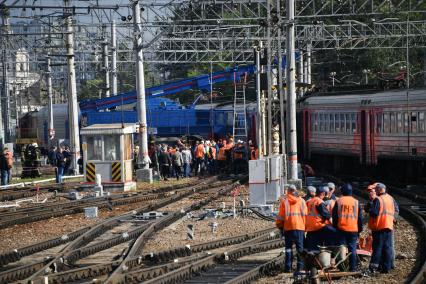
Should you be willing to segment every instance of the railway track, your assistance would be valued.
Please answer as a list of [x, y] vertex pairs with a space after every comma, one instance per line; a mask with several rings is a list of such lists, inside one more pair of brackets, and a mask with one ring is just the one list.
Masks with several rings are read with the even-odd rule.
[[[426, 251], [426, 208], [424, 204], [426, 204], [426, 198], [409, 192], [397, 186], [386, 183], [389, 192], [399, 205], [400, 215], [413, 224], [418, 229], [420, 236], [419, 242], [421, 251]], [[348, 176], [337, 177], [328, 175], [324, 176], [324, 177], [337, 183], [351, 182], [354, 186], [354, 193], [359, 196], [367, 200], [368, 200], [368, 193], [364, 190], [370, 182], [370, 179]], [[416, 272], [411, 274], [411, 279], [407, 279], [407, 283], [418, 284], [426, 283], [426, 254], [422, 253], [418, 261], [420, 264]]]
[[[0, 229], [15, 225], [28, 223], [38, 221], [45, 219], [84, 212], [84, 208], [88, 207], [109, 208], [116, 206], [146, 201], [154, 200], [165, 197], [173, 193], [177, 190], [193, 185], [200, 184], [200, 181], [173, 187], [166, 187], [148, 191], [124, 193], [103, 197], [96, 197], [64, 202], [57, 202], [38, 204], [22, 208], [15, 208], [7, 210], [3, 210], [0, 215]], [[210, 178], [205, 182], [210, 182], [216, 179], [214, 178]]]
[[[189, 196], [196, 192], [200, 192], [215, 187], [230, 190], [235, 186], [231, 180], [226, 181], [214, 182], [211, 180], [207, 183], [205, 183], [180, 191], [174, 195], [158, 200], [153, 204], [144, 206], [138, 209], [116, 217], [108, 219], [94, 226], [82, 229], [81, 232], [75, 232], [74, 240], [70, 241], [61, 251], [48, 260], [42, 259], [30, 264], [14, 267], [0, 273], [0, 283], [6, 283], [26, 279], [29, 281], [46, 277], [46, 272], [69, 270], [79, 260], [85, 258], [98, 252], [106, 250], [121, 244], [129, 244], [134, 242], [132, 248], [136, 246], [141, 235], [145, 238], [160, 228], [184, 214], [183, 212], [175, 212], [155, 221], [140, 223], [132, 227], [128, 227], [125, 233], [113, 236], [113, 234], [107, 235], [107, 232], [116, 227], [123, 226], [123, 222], [127, 219], [139, 213], [150, 211], [160, 208]], [[33, 247], [33, 251], [57, 244], [58, 240], [56, 239], [48, 244], [38, 244], [37, 248]], [[26, 251], [29, 255], [32, 251], [27, 249]], [[193, 205], [201, 205], [201, 201]], [[9, 252], [9, 259], [12, 258]], [[20, 258], [20, 255], [14, 257]], [[3, 255], [0, 259], [4, 259]], [[111, 265], [107, 267], [115, 267]], [[60, 281], [56, 283], [64, 283]], [[18, 254], [22, 251], [17, 251]], [[13, 264], [8, 265], [13, 266]]]

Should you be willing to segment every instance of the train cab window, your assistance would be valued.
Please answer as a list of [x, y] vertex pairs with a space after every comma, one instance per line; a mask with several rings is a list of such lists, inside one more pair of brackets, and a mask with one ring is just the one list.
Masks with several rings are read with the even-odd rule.
[[425, 113], [423, 112], [419, 112], [418, 119], [418, 132], [420, 133], [424, 133], [425, 131]]
[[383, 118], [383, 132], [386, 133], [390, 133], [390, 120], [389, 113], [384, 113]]
[[411, 115], [411, 133], [417, 133], [417, 128], [418, 124], [417, 119], [417, 112], [412, 112]]
[[310, 114], [310, 131], [312, 131], [313, 133], [314, 129], [314, 125], [315, 121], [314, 118], [314, 114]]
[[352, 125], [351, 127], [352, 133], [356, 133], [357, 132], [356, 125], [357, 119], [356, 119], [357, 117], [355, 113], [352, 113], [351, 116], [351, 121]]
[[390, 129], [391, 133], [396, 133], [397, 131], [396, 132], [397, 127], [396, 129], [396, 123], [395, 114], [396, 113], [392, 112], [390, 114]]
[[100, 136], [97, 136], [93, 137], [88, 137], [87, 140], [87, 159], [90, 160], [102, 160], [102, 137]]
[[376, 133], [381, 133], [383, 129], [383, 115], [382, 113], [378, 113], [377, 115], [376, 113]]
[[404, 133], [408, 133], [409, 127], [409, 116], [407, 112], [404, 112], [404, 120], [403, 118], [404, 122]]

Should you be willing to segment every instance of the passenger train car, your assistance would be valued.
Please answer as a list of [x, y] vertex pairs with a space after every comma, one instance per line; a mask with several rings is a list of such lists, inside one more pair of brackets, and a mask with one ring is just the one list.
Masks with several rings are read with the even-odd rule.
[[368, 94], [332, 95], [307, 97], [299, 102], [299, 123], [303, 123], [299, 133], [300, 149], [304, 159], [323, 170], [329, 170], [352, 173], [364, 170], [371, 171], [384, 176], [417, 177], [426, 176], [426, 117], [426, 89], [416, 90], [393, 90]]

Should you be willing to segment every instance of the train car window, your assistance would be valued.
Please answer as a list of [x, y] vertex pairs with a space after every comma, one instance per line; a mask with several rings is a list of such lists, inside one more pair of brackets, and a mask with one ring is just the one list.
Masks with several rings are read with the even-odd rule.
[[419, 112], [418, 119], [418, 132], [420, 133], [424, 133], [425, 131], [425, 113], [423, 112]]
[[340, 124], [339, 131], [340, 133], [344, 133], [345, 131], [345, 118], [344, 114], [340, 114]]
[[314, 116], [311, 112], [310, 117], [310, 131], [313, 132], [314, 130]]
[[93, 137], [88, 137], [87, 140], [87, 159], [90, 160], [102, 160], [102, 137], [100, 136], [97, 136]]
[[319, 115], [319, 131], [322, 132], [323, 132], [324, 128], [324, 116], [321, 112]]
[[407, 112], [404, 112], [404, 131], [402, 132], [407, 133], [408, 133], [409, 127], [409, 117]]
[[402, 113], [398, 112], [396, 115], [397, 127], [396, 131], [397, 133], [401, 133], [403, 132], [402, 123]]
[[395, 133], [397, 132], [396, 129], [396, 120], [395, 113], [391, 112], [393, 113], [390, 113], [390, 131], [391, 133]]
[[315, 127], [314, 128], [315, 132], [319, 131], [318, 126], [318, 113], [315, 114], [314, 125]]
[[335, 132], [335, 116], [334, 114], [330, 114], [330, 132], [333, 133]]
[[382, 113], [378, 113], [377, 115], [376, 113], [376, 133], [381, 133], [383, 129], [382, 125], [383, 123], [383, 115]]
[[350, 114], [345, 114], [345, 131], [346, 133], [350, 133], [351, 131], [350, 127], [351, 128]]
[[385, 133], [389, 133], [390, 131], [390, 122], [389, 113], [384, 113], [383, 116], [383, 132]]
[[325, 132], [330, 132], [330, 115], [331, 114], [327, 113], [325, 115]]
[[356, 114], [354, 113], [352, 113], [351, 116], [352, 128], [351, 126], [352, 133], [356, 133], [357, 132], [356, 129], [357, 131], [356, 126]]
[[417, 133], [417, 125], [418, 127], [417, 118], [417, 112], [412, 112], [411, 115], [411, 133]]

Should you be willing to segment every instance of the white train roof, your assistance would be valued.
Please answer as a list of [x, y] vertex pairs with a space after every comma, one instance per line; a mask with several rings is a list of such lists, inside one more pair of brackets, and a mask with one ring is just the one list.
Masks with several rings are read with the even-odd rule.
[[[308, 106], [317, 106], [322, 105], [326, 106], [349, 105], [357, 106], [362, 105], [386, 105], [398, 103], [407, 103], [407, 90], [400, 90], [390, 90], [386, 91], [367, 94], [359, 94], [337, 95], [312, 96], [304, 100], [303, 105]], [[426, 102], [426, 89], [409, 89], [408, 92], [408, 99], [411, 104], [418, 102]]]

